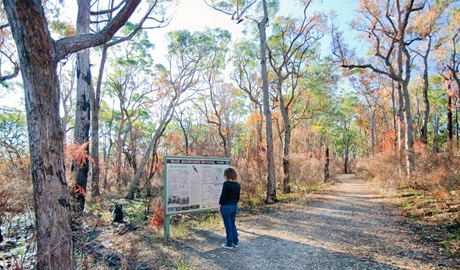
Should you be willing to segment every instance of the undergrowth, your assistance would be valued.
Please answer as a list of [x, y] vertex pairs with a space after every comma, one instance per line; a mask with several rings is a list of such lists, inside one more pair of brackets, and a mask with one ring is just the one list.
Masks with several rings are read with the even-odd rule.
[[[162, 189], [161, 184], [153, 183], [157, 190], [155, 198], [151, 199], [140, 195], [133, 200], [128, 200], [123, 197], [123, 189], [118, 189], [114, 182], [109, 184], [100, 197], [88, 198], [85, 207], [85, 235], [80, 241], [86, 248], [86, 254], [78, 253], [76, 257], [77, 262], [82, 268], [95, 269], [113, 264], [122, 267], [131, 266], [140, 268], [143, 260], [149, 265], [148, 258], [155, 257], [158, 261], [151, 263], [157, 266], [175, 267], [173, 269], [194, 269], [195, 265], [181, 253], [170, 253], [174, 248], [171, 243], [163, 239]], [[36, 245], [33, 218], [27, 218], [19, 222], [11, 218], [21, 213], [28, 213], [33, 216], [32, 186], [28, 168], [28, 161], [24, 160], [24, 167], [13, 171], [9, 166], [0, 166], [0, 226], [6, 241], [13, 239], [18, 232], [18, 225], [22, 226], [20, 231], [24, 234], [22, 238], [26, 239], [10, 250], [14, 253], [13, 259], [17, 269], [33, 265], [36, 254]], [[313, 157], [307, 158], [293, 155], [292, 161], [291, 187], [292, 193], [282, 194], [282, 171], [277, 171], [277, 187], [278, 203], [283, 204], [303, 204], [307, 201], [308, 195], [325, 187], [322, 183], [322, 162], [317, 158]], [[249, 215], [263, 213], [273, 207], [265, 204], [267, 178], [263, 160], [255, 160], [249, 163], [242, 160], [234, 162], [234, 166], [238, 168], [239, 178], [242, 188], [240, 207], [240, 213]], [[186, 237], [198, 230], [219, 231], [223, 232], [224, 228], [220, 214], [216, 211], [174, 215], [171, 219], [171, 241]], [[123, 205], [124, 223], [114, 223], [114, 207], [116, 203]], [[154, 254], [145, 254], [154, 250]]]
[[460, 170], [458, 170], [460, 163], [459, 150], [440, 153], [434, 153], [421, 148], [416, 148], [416, 166], [410, 178], [404, 175], [404, 167], [398, 163], [398, 158], [389, 153], [381, 153], [358, 163], [357, 168], [358, 175], [376, 185], [383, 190], [382, 194], [392, 198], [392, 202], [400, 208], [402, 215], [413, 220], [421, 233], [428, 239], [437, 243], [453, 256], [460, 257]]

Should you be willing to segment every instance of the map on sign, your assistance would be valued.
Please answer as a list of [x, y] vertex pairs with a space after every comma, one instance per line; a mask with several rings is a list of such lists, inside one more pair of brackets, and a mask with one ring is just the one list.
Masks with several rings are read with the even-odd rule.
[[196, 211], [203, 211], [217, 208], [224, 180], [223, 174], [224, 170], [230, 166], [230, 158], [187, 157], [164, 156], [165, 172], [165, 214], [168, 215]]

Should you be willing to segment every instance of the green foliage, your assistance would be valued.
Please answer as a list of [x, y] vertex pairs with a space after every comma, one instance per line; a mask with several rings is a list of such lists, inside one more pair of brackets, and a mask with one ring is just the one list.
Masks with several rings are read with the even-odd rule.
[[185, 257], [179, 257], [173, 262], [175, 269], [180, 270], [191, 270], [195, 269], [195, 266], [193, 262], [189, 259]]
[[148, 204], [148, 200], [139, 200], [135, 199], [137, 200], [127, 200], [123, 207], [123, 211], [124, 211], [128, 220], [135, 221], [140, 221], [145, 220], [147, 219], [146, 206]]
[[111, 213], [109, 212], [102, 212], [101, 215], [101, 220], [105, 221], [107, 223], [111, 222], [113, 218]]
[[356, 141], [358, 130], [353, 121], [356, 117], [356, 112], [355, 108], [357, 107], [358, 101], [357, 97], [353, 95], [346, 93], [339, 103], [340, 104], [337, 111], [335, 113], [335, 118], [333, 122], [332, 131], [333, 138], [332, 141], [337, 152], [338, 156], [348, 159], [348, 155], [350, 150], [356, 145]]
[[[213, 5], [216, 9], [220, 10], [228, 14], [235, 14], [235, 16], [244, 17], [246, 16], [253, 19], [259, 17], [262, 12], [262, 1], [247, 0], [227, 1], [212, 1]], [[267, 0], [267, 5], [270, 15], [274, 16], [279, 10], [279, 0]], [[244, 9], [248, 12], [241, 14]]]
[[[185, 57], [189, 59], [194, 59], [200, 62], [200, 65], [206, 68], [217, 67], [222, 67], [225, 63], [225, 57], [228, 51], [227, 46], [231, 41], [231, 35], [229, 31], [218, 28], [212, 29], [207, 28], [205, 31], [192, 33], [187, 30], [180, 30], [169, 32], [167, 38], [169, 42], [168, 49], [169, 55], [181, 58]], [[215, 57], [210, 57], [211, 55], [215, 55]]]
[[[26, 155], [28, 151], [28, 143], [27, 128], [26, 117], [24, 112], [13, 108], [2, 108], [0, 115], [0, 147], [2, 148], [0, 151], [11, 154], [15, 152], [22, 156]], [[14, 148], [15, 150], [11, 152]]]
[[178, 239], [183, 238], [189, 235], [190, 233], [190, 228], [187, 223], [181, 222], [173, 225], [171, 229], [171, 238], [174, 239]]
[[[149, 74], [153, 61], [150, 51], [155, 46], [151, 43], [146, 31], [140, 29], [133, 38], [129, 42], [125, 42], [111, 48], [114, 52], [116, 56], [111, 60], [115, 69], [115, 74], [119, 73], [132, 72], [132, 74]], [[136, 26], [131, 23], [127, 23], [121, 30], [127, 36]]]

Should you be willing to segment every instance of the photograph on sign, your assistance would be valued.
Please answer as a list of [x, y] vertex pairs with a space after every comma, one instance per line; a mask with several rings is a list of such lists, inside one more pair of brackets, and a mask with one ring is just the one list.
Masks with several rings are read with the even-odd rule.
[[224, 180], [223, 173], [225, 169], [229, 167], [231, 161], [227, 158], [211, 158], [189, 157], [165, 157], [165, 213], [168, 215], [188, 212], [209, 210], [217, 208], [222, 187]]

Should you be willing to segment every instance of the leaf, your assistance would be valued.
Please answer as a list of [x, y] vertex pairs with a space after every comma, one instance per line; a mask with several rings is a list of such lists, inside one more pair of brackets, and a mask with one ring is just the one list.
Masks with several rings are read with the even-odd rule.
[[82, 167], [86, 164], [87, 160], [94, 162], [94, 159], [88, 155], [87, 146], [88, 148], [88, 142], [80, 144], [77, 143], [69, 145], [65, 145], [64, 149], [65, 161], [67, 164], [71, 164], [73, 162], [77, 163], [80, 167]]

